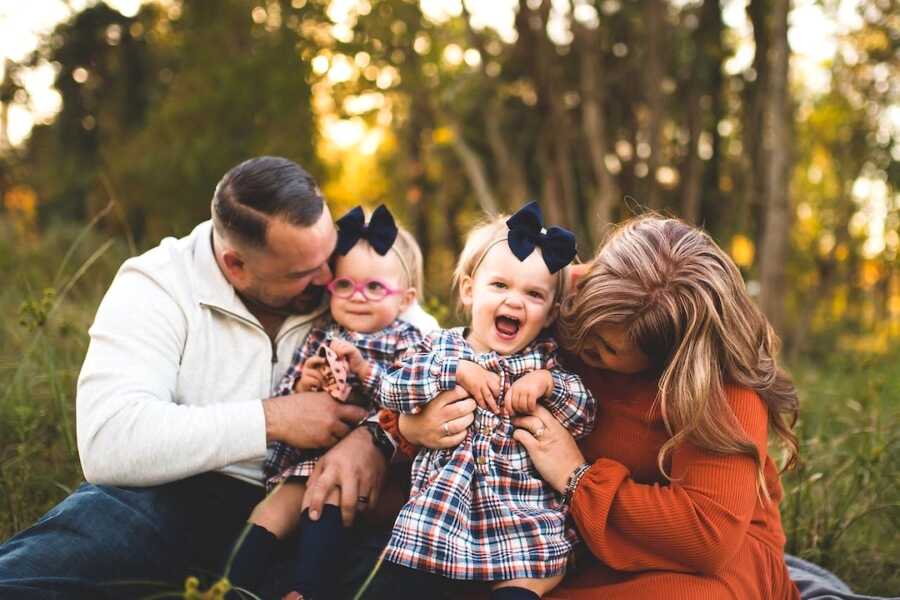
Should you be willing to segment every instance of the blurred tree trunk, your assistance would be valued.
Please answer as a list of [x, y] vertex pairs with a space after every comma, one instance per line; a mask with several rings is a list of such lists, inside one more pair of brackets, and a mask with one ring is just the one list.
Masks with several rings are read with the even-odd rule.
[[593, 175], [593, 188], [588, 206], [589, 215], [587, 224], [591, 238], [590, 242], [592, 246], [598, 242], [603, 231], [611, 221], [612, 210], [621, 194], [614, 176], [607, 168], [605, 157], [609, 150], [606, 119], [604, 113], [603, 65], [600, 56], [599, 29], [591, 29], [583, 23], [573, 20], [574, 30], [580, 70], [581, 110], [583, 132], [586, 138]]
[[749, 195], [747, 202], [753, 216], [753, 236], [758, 247], [763, 243], [763, 224], [765, 220], [765, 201], [766, 161], [765, 146], [763, 142], [764, 116], [769, 84], [770, 68], [768, 57], [770, 34], [767, 16], [772, 8], [771, 0], [751, 0], [747, 7], [747, 14], [753, 26], [753, 33], [756, 49], [753, 64], [754, 79], [747, 86], [747, 92], [744, 99], [745, 110], [743, 144], [746, 156], [750, 158], [749, 171], [749, 185], [745, 187]]
[[789, 178], [791, 159], [791, 111], [788, 96], [788, 76], [789, 50], [787, 38], [787, 18], [790, 0], [772, 0], [771, 33], [771, 43], [767, 53], [770, 75], [762, 130], [765, 159], [763, 170], [765, 174], [765, 216], [760, 254], [761, 308], [778, 332], [782, 332], [783, 326], [785, 287], [785, 266], [788, 255], [791, 218], [789, 195]]
[[9, 103], [0, 101], [0, 153], [5, 152], [9, 146], [8, 127]]
[[[717, 127], [724, 112], [722, 97], [722, 70], [725, 53], [722, 34], [724, 27], [718, 0], [705, 0], [702, 7], [698, 26], [693, 35], [693, 60], [687, 100], [687, 118], [689, 134], [689, 150], [682, 170], [685, 174], [682, 191], [681, 216], [690, 223], [700, 224], [705, 216], [711, 217], [719, 203], [718, 186], [721, 142]], [[708, 132], [712, 139], [712, 155], [706, 162], [700, 157], [698, 147], [702, 132]]]
[[487, 214], [494, 215], [498, 214], [498, 205], [490, 185], [483, 162], [478, 154], [464, 139], [462, 126], [453, 121], [450, 126], [452, 133], [451, 147], [462, 165], [467, 178], [474, 192], [481, 209]]
[[[485, 138], [490, 148], [496, 171], [496, 179], [499, 184], [498, 188], [503, 190], [500, 196], [495, 196], [498, 210], [507, 212], [511, 206], [514, 211], [528, 200], [528, 188], [524, 170], [520, 160], [511, 150], [502, 129], [504, 112], [503, 99], [496, 86], [490, 86], [490, 96], [481, 103], [482, 109], [481, 115], [484, 125]], [[467, 30], [467, 36], [474, 48], [478, 50], [483, 59], [479, 64], [480, 76], [486, 80], [490, 79], [486, 69], [487, 57], [491, 55], [487, 50], [483, 34], [475, 30], [471, 25], [471, 16], [464, 1], [462, 3], [463, 15]]]
[[577, 220], [575, 213], [577, 204], [574, 168], [570, 152], [573, 138], [564, 98], [565, 89], [560, 79], [560, 71], [555, 64], [560, 60], [556, 50], [545, 32], [551, 6], [550, 0], [543, 0], [538, 9], [532, 10], [526, 0], [520, 0], [516, 21], [520, 46], [529, 59], [529, 64], [537, 95], [537, 112], [542, 118], [538, 154], [544, 176], [542, 196], [548, 222], [557, 225], [572, 228]]
[[409, 207], [410, 220], [412, 224], [412, 233], [418, 242], [426, 264], [431, 248], [431, 238], [429, 229], [427, 204], [432, 191], [427, 175], [425, 149], [422, 142], [423, 132], [433, 126], [431, 105], [426, 94], [419, 93], [412, 95], [408, 127], [404, 130], [406, 134], [405, 144], [408, 158], [404, 161], [408, 166], [406, 177], [406, 200]]
[[13, 80], [13, 72], [16, 66], [14, 62], [7, 58], [4, 65], [3, 78], [0, 82], [0, 154], [9, 148], [8, 126], [9, 122], [9, 107], [14, 97], [18, 87]]
[[643, 85], [647, 108], [646, 130], [647, 142], [650, 147], [650, 154], [647, 160], [648, 172], [645, 186], [646, 194], [643, 203], [655, 210], [662, 208], [661, 190], [656, 178], [657, 172], [662, 163], [662, 125], [665, 113], [664, 100], [661, 87], [664, 74], [662, 62], [662, 54], [666, 37], [666, 2], [662, 0], [644, 0], [641, 4], [646, 31], [644, 38], [646, 56]]
[[497, 178], [503, 190], [502, 196], [497, 198], [500, 205], [501, 210], [516, 210], [528, 200], [529, 192], [523, 166], [519, 159], [514, 155], [506, 141], [501, 125], [503, 113], [502, 101], [500, 97], [494, 96], [490, 101], [486, 102], [483, 116], [486, 138], [491, 149], [497, 172]]

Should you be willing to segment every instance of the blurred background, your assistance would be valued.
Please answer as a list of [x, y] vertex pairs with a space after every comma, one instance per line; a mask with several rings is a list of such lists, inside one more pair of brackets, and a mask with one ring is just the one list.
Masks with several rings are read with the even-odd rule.
[[610, 224], [652, 208], [703, 226], [734, 257], [754, 295], [784, 340], [783, 356], [800, 389], [802, 465], [785, 477], [787, 497], [782, 505], [789, 550], [833, 569], [863, 592], [900, 594], [900, 191], [900, 2], [887, 0], [117, 0], [106, 3], [83, 0], [0, 0], [0, 309], [7, 315], [0, 332], [0, 538], [26, 526], [75, 486], [81, 477], [74, 440], [74, 385], [88, 339], [86, 332], [100, 298], [122, 261], [207, 218], [214, 184], [232, 165], [258, 154], [284, 155], [316, 175], [336, 215], [357, 204], [387, 203], [419, 240], [426, 258], [426, 305], [449, 325], [449, 275], [467, 229], [486, 212], [511, 212], [530, 199], [540, 200], [547, 221], [576, 230], [581, 258], [588, 260]]

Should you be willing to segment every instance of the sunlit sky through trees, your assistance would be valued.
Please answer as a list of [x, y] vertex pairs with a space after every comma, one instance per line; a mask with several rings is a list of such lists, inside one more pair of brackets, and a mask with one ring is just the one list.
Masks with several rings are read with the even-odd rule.
[[[839, 49], [837, 36], [861, 25], [857, 12], [859, 0], [841, 0], [836, 9], [826, 11], [815, 0], [796, 0], [790, 16], [789, 41], [793, 52], [792, 65], [796, 82], [811, 94], [822, 93], [829, 86], [829, 63]], [[0, 74], [5, 60], [22, 61], [57, 24], [93, 3], [85, 0], [37, 0], [25, 3], [18, 0], [0, 0]], [[28, 135], [35, 122], [46, 123], [59, 111], [60, 96], [53, 88], [54, 66], [44, 62], [24, 75], [28, 98], [10, 106], [9, 138], [12, 145], [19, 145]], [[747, 18], [744, 0], [726, 0], [723, 15], [725, 24], [740, 36], [735, 55], [724, 65], [730, 73], [738, 73], [751, 66], [754, 50], [751, 27]], [[513, 20], [516, 0], [471, 1], [467, 3], [475, 28], [491, 27], [507, 42], [514, 40], [516, 35]], [[353, 10], [369, 0], [333, 0], [328, 14], [334, 22], [333, 34], [337, 38], [348, 34]], [[426, 16], [437, 23], [461, 13], [461, 0], [421, 0], [421, 7]], [[548, 28], [548, 35], [557, 43], [564, 44], [571, 41], [566, 19], [559, 10], [554, 10]], [[108, 4], [126, 16], [134, 16], [140, 8], [141, 0], [108, 0]], [[345, 125], [326, 129], [325, 133], [340, 145], [359, 134]], [[575, 19], [589, 21], [599, 17], [591, 6], [575, 2]], [[452, 52], [444, 59], [473, 61], [475, 49], [460, 49], [459, 59]], [[337, 60], [330, 65], [335, 79], [340, 79], [344, 64]], [[900, 106], [892, 115], [896, 127], [900, 129]], [[617, 4], [617, 0], [606, 0], [601, 7]], [[691, 4], [690, 0], [674, 0], [673, 4]], [[156, 1], [163, 6], [176, 4], [166, 0]], [[568, 6], [568, 2], [554, 2], [554, 6]], [[252, 18], [252, 5], [247, 14]]]
[[[389, 91], [398, 76], [391, 68], [364, 64], [366, 56], [347, 56], [324, 49], [310, 61], [312, 70], [322, 84], [314, 86], [313, 105], [322, 136], [318, 150], [326, 161], [365, 160], [376, 153], [389, 136], [391, 110], [383, 110], [384, 119], [373, 122], [353, 117], [381, 107], [386, 101], [380, 90]], [[841, 38], [861, 27], [860, 0], [837, 0], [823, 3], [812, 0], [794, 0], [789, 18], [792, 88], [799, 110], [830, 89], [832, 63], [840, 52], [844, 61], [853, 64], [852, 48], [841, 44]], [[55, 26], [95, 2], [88, 0], [37, 0], [25, 3], [17, 0], [0, 0], [0, 81], [6, 61], [23, 62]], [[35, 124], [51, 122], [60, 109], [61, 99], [53, 84], [59, 66], [44, 62], [18, 72], [26, 93], [20, 91], [8, 108], [7, 134], [10, 145], [23, 146]], [[860, 206], [854, 229], [867, 236], [863, 253], [873, 257], [885, 248], [885, 220], [892, 202], [889, 189], [881, 179], [861, 176], [853, 187], [853, 195]], [[724, 0], [722, 17], [728, 31], [732, 53], [723, 66], [729, 76], [751, 70], [755, 49], [745, 0]], [[589, 24], [619, 10], [621, 0], [588, 3], [583, 0], [554, 0], [547, 26], [548, 37], [560, 46], [572, 43], [570, 6], [575, 20]], [[492, 28], [504, 42], [511, 43], [517, 38], [514, 18], [518, 0], [467, 1], [466, 5], [474, 29]], [[333, 23], [330, 33], [338, 42], [351, 39], [357, 14], [366, 14], [371, 8], [368, 0], [332, 0], [327, 15]], [[347, 80], [367, 68], [380, 70], [372, 79], [375, 90], [345, 99], [341, 110], [336, 110], [329, 87]], [[419, 0], [424, 16], [438, 25], [461, 14], [463, 0]], [[482, 59], [478, 50], [453, 44], [446, 46], [441, 58], [446, 65], [477, 69]], [[884, 131], [895, 138], [900, 137], [900, 106], [890, 106], [882, 114]], [[108, 4], [124, 15], [133, 17], [141, 7], [141, 0], [108, 0]], [[265, 2], [248, 3], [248, 20], [266, 22]], [[173, 20], [179, 18], [180, 4], [172, 0], [157, 0]], [[664, 164], [656, 176], [678, 178], [678, 172]], [[86, 69], [77, 69], [72, 75], [80, 84], [90, 76]], [[726, 118], [718, 126], [724, 136], [734, 126]], [[670, 0], [675, 9], [692, 4], [692, 0]], [[802, 220], [805, 209], [802, 199], [797, 202], [797, 216]]]

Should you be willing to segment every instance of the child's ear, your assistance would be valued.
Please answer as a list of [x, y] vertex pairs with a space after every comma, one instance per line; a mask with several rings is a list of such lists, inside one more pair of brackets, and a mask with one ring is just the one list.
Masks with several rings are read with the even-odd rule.
[[400, 312], [403, 312], [413, 304], [417, 297], [417, 291], [415, 287], [409, 287], [402, 295], [400, 306]]
[[460, 278], [459, 287], [460, 304], [466, 308], [471, 308], [473, 301], [473, 281], [472, 277], [468, 275], [465, 275]]

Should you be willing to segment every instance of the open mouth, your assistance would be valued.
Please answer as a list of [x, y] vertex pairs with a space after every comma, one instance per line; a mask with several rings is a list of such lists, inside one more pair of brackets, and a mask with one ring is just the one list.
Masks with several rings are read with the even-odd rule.
[[518, 318], [502, 315], [495, 318], [495, 329], [499, 337], [510, 340], [514, 339], [520, 328], [520, 322]]

